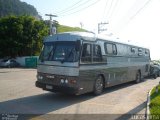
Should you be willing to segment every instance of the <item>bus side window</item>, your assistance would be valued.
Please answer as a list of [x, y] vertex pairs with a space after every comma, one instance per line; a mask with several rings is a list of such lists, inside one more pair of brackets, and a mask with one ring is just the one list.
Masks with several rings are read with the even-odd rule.
[[86, 62], [91, 62], [91, 44], [87, 43], [84, 43], [83, 46], [82, 54], [81, 61], [85, 63]]
[[115, 44], [109, 43], [105, 43], [104, 45], [105, 49], [105, 53], [109, 55], [117, 55], [117, 49]]
[[113, 54], [112, 44], [106, 44], [106, 53], [109, 54]]
[[116, 55], [117, 53], [116, 45], [114, 43], [112, 47], [113, 47], [113, 54]]
[[93, 45], [93, 62], [101, 62], [102, 61], [102, 57], [101, 48], [99, 45]]

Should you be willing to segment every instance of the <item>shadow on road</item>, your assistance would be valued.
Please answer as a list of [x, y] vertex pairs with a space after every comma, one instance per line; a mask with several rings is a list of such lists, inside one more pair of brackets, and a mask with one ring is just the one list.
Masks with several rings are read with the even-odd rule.
[[41, 94], [33, 96], [26, 97], [12, 100], [7, 101], [3, 102], [0, 103], [0, 113], [9, 113], [18, 114], [16, 113], [25, 114], [45, 114], [49, 112], [57, 110], [71, 105], [77, 103], [84, 101], [88, 99], [92, 98], [92, 97], [88, 95], [76, 96], [66, 95], [60, 94], [48, 93], [44, 93], [46, 94]]
[[[80, 103], [93, 98], [96, 97], [91, 94], [91, 93], [78, 96], [68, 95], [60, 94], [48, 93], [44, 93], [46, 94], [42, 94], [31, 96], [26, 97], [12, 100], [1, 102], [0, 103], [0, 113], [16, 114], [31, 114], [33, 118], [33, 116], [37, 116], [58, 110], [75, 104]], [[103, 94], [102, 95], [113, 92], [120, 89], [128, 87], [134, 85], [136, 85], [132, 82], [128, 83], [112, 87], [108, 88], [105, 89]], [[129, 112], [139, 111], [139, 107], [140, 109], [145, 106], [144, 105], [144, 104], [142, 104], [142, 105]]]
[[144, 109], [144, 107], [145, 109], [147, 104], [148, 103], [144, 102], [143, 103], [137, 106], [133, 109], [126, 113], [127, 114], [122, 115], [118, 118], [115, 120], [127, 120], [131, 119], [131, 120], [135, 119], [139, 120], [138, 119], [142, 118], [142, 120], [144, 120], [146, 116], [145, 115], [144, 113], [143, 115], [141, 114], [138, 115], [137, 113]]

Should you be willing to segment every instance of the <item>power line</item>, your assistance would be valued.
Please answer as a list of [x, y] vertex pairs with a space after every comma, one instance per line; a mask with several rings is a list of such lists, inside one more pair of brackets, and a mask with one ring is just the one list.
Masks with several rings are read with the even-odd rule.
[[[124, 17], [121, 21], [123, 20], [123, 23], [122, 21], [121, 26], [119, 26], [118, 30], [119, 29], [120, 30], [124, 28], [125, 26], [129, 24], [131, 20], [132, 20], [145, 8], [149, 3], [150, 2], [152, 1], [150, 0], [149, 0], [145, 1], [145, 2], [138, 10], [137, 9], [135, 13], [134, 11], [134, 14], [132, 16], [129, 14], [131, 17], [129, 17], [127, 21], [126, 19], [124, 24]], [[118, 25], [120, 25], [120, 22], [119, 23]], [[137, 4], [133, 5], [136, 6], [136, 5]], [[125, 19], [127, 17], [126, 15]], [[133, 6], [132, 8], [134, 8]], [[122, 26], [122, 24], [123, 24], [123, 25]]]
[[93, 3], [78, 10], [71, 13], [65, 14], [63, 16], [63, 14], [59, 16], [64, 17], [65, 16], [74, 14], [82, 11], [89, 8], [94, 5], [100, 1], [102, 0], [98, 0]]
[[107, 5], [108, 7], [109, 0], [107, 0], [105, 6], [103, 13], [103, 15], [102, 19], [104, 19], [104, 16], [106, 11]]
[[131, 17], [130, 16], [126, 23], [126, 25], [130, 23], [130, 21], [132, 21], [144, 8], [148, 5], [151, 0], [149, 0], [145, 1], [145, 3], [141, 6], [143, 7], [140, 7], [135, 13], [134, 11], [135, 15], [134, 13]]
[[110, 14], [109, 18], [111, 19], [118, 5], [119, 1], [120, 0], [116, 0], [113, 8]]
[[79, 1], [73, 4], [73, 5], [66, 8], [56, 13], [58, 13], [58, 14], [63, 12], [67, 10], [72, 8], [81, 2], [83, 0], [79, 0]]
[[[98, 0], [95, 2], [89, 5], [82, 8], [80, 8], [82, 6], [89, 2], [90, 0], [87, 1], [85, 3], [83, 3], [77, 6], [76, 8], [72, 9], [73, 10], [77, 9], [79, 7], [80, 9], [76, 11], [67, 14], [64, 14], [64, 13], [60, 14], [62, 16], [72, 15], [72, 14], [75, 14], [75, 13], [80, 12], [92, 6], [93, 5], [100, 1], [100, 0]], [[69, 12], [69, 11], [66, 11], [65, 13], [67, 12]], [[71, 11], [71, 10], [70, 11]], [[63, 15], [64, 14], [64, 15]]]
[[[107, 18], [108, 20], [111, 19], [112, 16], [112, 17], [117, 7], [118, 4], [119, 2], [119, 0], [112, 0], [110, 1], [110, 4], [109, 4], [109, 0], [106, 1], [105, 9], [104, 8], [103, 17], [102, 17], [102, 21], [104, 18]], [[106, 10], [107, 7], [108, 6], [108, 9]], [[109, 6], [108, 5], [109, 5]]]
[[132, 16], [131, 16], [129, 21], [130, 21], [136, 17], [144, 8], [148, 5], [151, 0], [148, 0], [136, 13]]
[[[104, 9], [103, 18], [102, 19], [104, 21], [103, 19], [105, 19], [105, 16], [107, 20], [105, 20], [105, 21], [109, 21], [111, 15], [112, 16], [113, 12], [114, 12], [116, 7], [117, 7], [117, 4], [118, 4], [118, 0], [115, 1], [115, 0], [111, 0], [109, 5], [109, 0], [107, 0], [105, 5], [105, 9]], [[99, 28], [99, 25], [98, 25], [98, 29], [100, 29], [100, 27], [104, 27], [105, 24], [101, 24]], [[108, 8], [106, 12], [106, 9], [108, 5]], [[102, 31], [106, 31], [106, 29]], [[101, 31], [99, 32], [100, 33]], [[108, 23], [109, 24], [109, 23]], [[99, 30], [98, 30], [99, 31]]]
[[106, 15], [108, 18], [111, 11], [113, 4], [114, 0], [111, 0], [111, 1], [110, 5], [106, 14]]
[[[83, 5], [89, 2], [90, 0], [85, 1], [81, 0], [79, 0], [79, 1], [72, 5], [73, 6], [68, 7], [65, 9], [61, 11], [57, 12], [57, 14], [63, 14], [67, 12], [71, 11], [78, 8], [78, 7]], [[80, 3], [82, 4], [79, 4]], [[77, 7], [77, 5], [78, 5], [78, 6]]]

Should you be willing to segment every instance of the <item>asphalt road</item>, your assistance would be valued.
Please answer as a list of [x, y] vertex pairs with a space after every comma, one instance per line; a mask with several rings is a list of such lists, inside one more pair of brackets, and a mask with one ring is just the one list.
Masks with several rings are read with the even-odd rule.
[[135, 114], [142, 115], [140, 116], [143, 120], [145, 118], [146, 106], [147, 94], [151, 88], [158, 84], [160, 80], [159, 78], [155, 79], [146, 79], [142, 82], [138, 84], [132, 82], [112, 87], [105, 89], [102, 95], [98, 96], [95, 96], [90, 93], [78, 96], [50, 93], [52, 92], [47, 92], [35, 87], [36, 75], [36, 69], [0, 69], [0, 109], [1, 119], [9, 118], [22, 119], [26, 119], [41, 120], [46, 119], [69, 120], [69, 119], [73, 120], [77, 119], [84, 120], [82, 119], [94, 120], [101, 119], [99, 120], [116, 119], [120, 120], [129, 119], [134, 119], [138, 116], [134, 116]]

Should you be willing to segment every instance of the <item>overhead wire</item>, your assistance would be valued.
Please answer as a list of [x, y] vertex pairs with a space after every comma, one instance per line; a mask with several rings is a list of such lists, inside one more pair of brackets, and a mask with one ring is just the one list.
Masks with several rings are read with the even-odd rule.
[[[115, 10], [117, 6], [118, 2], [118, 0], [114, 1], [116, 0], [110, 0], [112, 1], [107, 0], [105, 6], [103, 14], [102, 21], [106, 21], [108, 22], [106, 23], [110, 23], [111, 15], [112, 17], [113, 13]], [[108, 25], [106, 24], [102, 24], [102, 28], [104, 25]], [[108, 8], [107, 9], [107, 7], [108, 7]], [[105, 19], [106, 19], [107, 20], [105, 20]]]
[[[81, 0], [82, 1], [78, 1], [71, 6], [59, 12], [61, 14], [58, 16], [62, 17], [78, 13], [79, 12], [81, 12], [91, 7], [100, 1], [102, 0], [97, 0], [93, 2], [94, 1], [90, 0], [85, 1]], [[105, 5], [104, 10], [102, 16], [103, 14], [103, 18], [101, 19], [104, 19], [106, 17], [108, 19], [107, 17], [111, 17], [109, 18], [111, 19], [116, 10], [117, 7], [119, 3], [119, 0], [110, 0], [112, 1], [108, 0], [107, 0]], [[148, 5], [151, 0], [147, 0], [143, 5], [143, 6], [139, 8], [135, 13], [134, 11], [135, 15], [134, 13], [130, 18], [129, 16], [129, 21], [127, 22], [129, 22], [133, 19]], [[89, 4], [89, 2], [90, 2], [92, 1], [92, 3]]]
[[149, 1], [146, 1], [142, 7], [132, 16], [130, 17], [130, 21], [136, 17], [145, 7], [149, 4], [151, 0], [147, 0]]
[[116, 0], [115, 2], [112, 10], [109, 17], [111, 19], [115, 12], [119, 2], [119, 0]]
[[111, 0], [111, 1], [110, 5], [106, 14], [106, 18], [107, 16], [108, 18], [111, 11], [113, 4], [114, 0]]
[[[108, 22], [110, 18], [111, 19], [113, 15], [114, 14], [119, 2], [119, 0], [111, 0], [110, 5], [111, 6], [108, 6], [109, 4], [109, 0], [107, 0], [105, 6], [104, 10], [102, 16], [103, 14], [102, 20], [103, 22], [105, 18], [106, 18]], [[108, 7], [108, 9], [106, 8]]]
[[65, 11], [69, 10], [84, 0], [79, 0], [79, 1], [68, 7], [60, 11], [56, 12], [57, 14], [60, 13], [64, 12]]
[[[102, 0], [96, 0], [94, 3], [90, 4], [79, 9], [73, 12], [66, 14], [61, 14], [60, 16], [62, 17], [74, 14], [80, 12], [84, 11], [84, 10], [89, 8], [94, 5], [100, 1]], [[89, 1], [90, 1], [91, 0], [89, 0]]]
[[[139, 9], [135, 11], [134, 13], [132, 13], [132, 15], [130, 15], [131, 12], [130, 13], [128, 13], [128, 15], [122, 19], [121, 19], [121, 22], [119, 22], [119, 24], [117, 24], [118, 26], [117, 26], [118, 31], [119, 31], [129, 24], [150, 3], [151, 0], [145, 0], [143, 4], [141, 7], [139, 7]], [[136, 4], [134, 6], [131, 7], [134, 8], [134, 6], [136, 6]], [[137, 0], [138, 1], [138, 0]], [[133, 11], [132, 11], [133, 12]], [[125, 22], [124, 22], [125, 21]]]
[[106, 2], [103, 13], [102, 16], [103, 14], [102, 19], [103, 20], [104, 19], [106, 10], [109, 2], [109, 0], [106, 0]]
[[[132, 14], [134, 15], [130, 15], [128, 18], [128, 19], [125, 24], [128, 25], [140, 12], [148, 5], [151, 0], [144, 0], [144, 2], [142, 6], [138, 8], [140, 9], [136, 10], [137, 11]], [[135, 4], [135, 6], [136, 6], [136, 5]]]
[[89, 2], [91, 1], [89, 0], [85, 1], [87, 0], [81, 0], [77, 2], [71, 6], [67, 8], [62, 11], [61, 11], [56, 14], [64, 14], [74, 10], [88, 3]]

